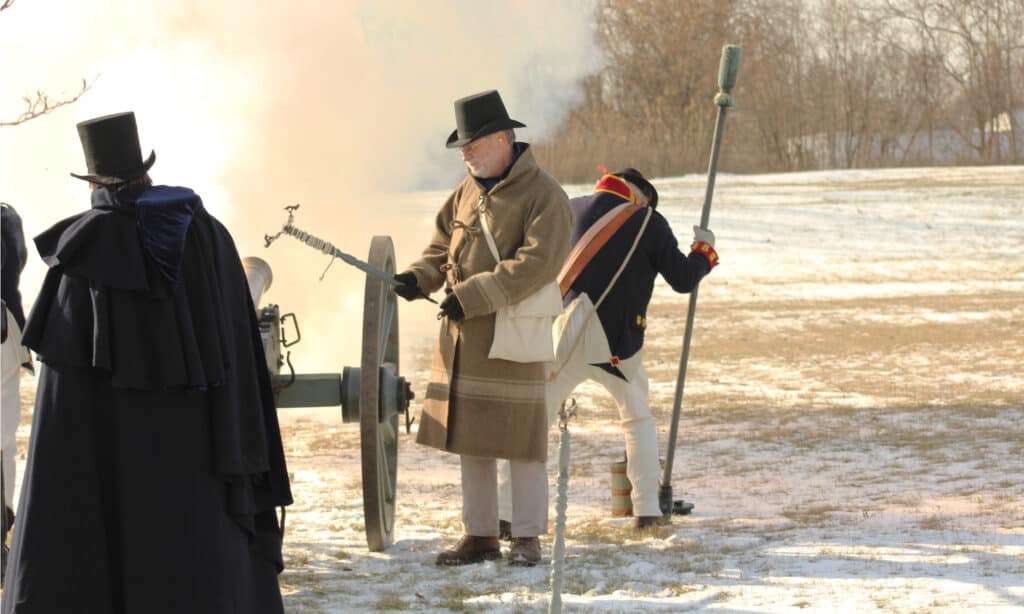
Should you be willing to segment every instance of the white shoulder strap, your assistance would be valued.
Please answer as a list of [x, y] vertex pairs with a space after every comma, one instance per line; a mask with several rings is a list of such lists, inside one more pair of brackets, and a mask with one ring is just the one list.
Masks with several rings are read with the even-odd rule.
[[640, 228], [632, 244], [630, 249], [602, 294], [595, 304], [595, 311], [603, 302], [619, 278], [628, 263], [631, 259], [645, 231], [652, 213], [653, 209], [648, 206]]
[[485, 211], [478, 210], [478, 215], [486, 241], [491, 252], [497, 263], [501, 261], [500, 255], [497, 249], [495, 241], [488, 224]]
[[[595, 308], [599, 307], [618, 279], [633, 255], [646, 228], [653, 209], [648, 207], [640, 228], [628, 252], [619, 267], [602, 294], [595, 304]], [[501, 260], [496, 244], [487, 221], [485, 211], [479, 211], [479, 217], [484, 235], [489, 248], [497, 263]]]

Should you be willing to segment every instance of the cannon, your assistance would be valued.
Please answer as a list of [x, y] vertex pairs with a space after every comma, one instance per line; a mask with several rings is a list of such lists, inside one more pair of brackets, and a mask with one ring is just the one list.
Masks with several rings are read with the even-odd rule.
[[[343, 423], [359, 423], [363, 502], [367, 542], [370, 551], [382, 551], [391, 545], [395, 523], [395, 513], [399, 415], [404, 414], [406, 432], [410, 428], [409, 404], [413, 397], [410, 383], [399, 373], [399, 328], [396, 296], [383, 276], [367, 275], [363, 305], [361, 358], [359, 367], [345, 366], [340, 373], [296, 374], [283, 350], [302, 340], [294, 313], [281, 314], [278, 305], [259, 306], [262, 296], [270, 287], [272, 275], [269, 265], [261, 258], [247, 257], [242, 260], [259, 322], [259, 326], [278, 409], [302, 407], [340, 407]], [[394, 249], [390, 236], [374, 236], [371, 241], [367, 265], [392, 276], [395, 269]], [[293, 332], [289, 339], [289, 324]]]

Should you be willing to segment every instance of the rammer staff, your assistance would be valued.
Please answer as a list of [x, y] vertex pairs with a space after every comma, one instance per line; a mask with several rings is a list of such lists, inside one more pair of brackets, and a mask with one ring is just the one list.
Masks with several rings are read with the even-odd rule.
[[[727, 109], [733, 105], [731, 91], [737, 80], [740, 56], [740, 47], [736, 45], [723, 45], [718, 77], [718, 91], [713, 101], [718, 107], [709, 166], [707, 184], [700, 224], [701, 229], [707, 229], [716, 176], [719, 153]], [[665, 462], [659, 495], [659, 503], [662, 513], [668, 515], [672, 513], [674, 507], [671, 478], [686, 371], [693, 328], [699, 285], [691, 291], [687, 318], [673, 406], [673, 412]]]

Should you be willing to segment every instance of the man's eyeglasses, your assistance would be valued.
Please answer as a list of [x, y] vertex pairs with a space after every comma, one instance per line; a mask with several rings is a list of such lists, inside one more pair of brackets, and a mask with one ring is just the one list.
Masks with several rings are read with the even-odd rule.
[[505, 141], [505, 137], [502, 132], [498, 132], [480, 137], [458, 148], [461, 154], [467, 154], [474, 153], [484, 141], [493, 139], [500, 143]]
[[458, 148], [459, 152], [463, 154], [470, 154], [476, 151], [487, 137], [485, 136], [476, 139], [467, 144], [463, 145]]

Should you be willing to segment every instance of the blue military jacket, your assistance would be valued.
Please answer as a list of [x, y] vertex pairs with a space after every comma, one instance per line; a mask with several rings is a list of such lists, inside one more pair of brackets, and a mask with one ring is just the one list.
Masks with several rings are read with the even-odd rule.
[[[698, 253], [685, 254], [678, 249], [678, 242], [665, 218], [655, 210], [635, 252], [613, 288], [598, 309], [598, 315], [614, 358], [627, 359], [643, 347], [647, 308], [652, 295], [655, 278], [660, 274], [675, 291], [682, 293], [690, 292], [710, 269], [707, 259]], [[638, 211], [619, 229], [594, 257], [572, 285], [564, 300], [566, 305], [582, 292], [586, 292], [594, 303], [598, 300], [628, 252], [641, 226], [645, 211]], [[588, 229], [608, 211], [628, 201], [620, 196], [609, 192], [596, 192], [589, 195], [571, 199], [570, 204], [576, 218], [572, 239], [573, 247]], [[622, 376], [610, 363], [599, 365], [616, 375]]]

